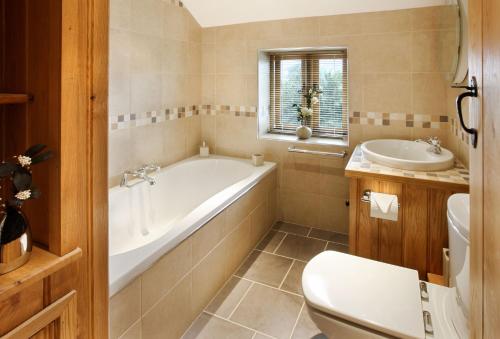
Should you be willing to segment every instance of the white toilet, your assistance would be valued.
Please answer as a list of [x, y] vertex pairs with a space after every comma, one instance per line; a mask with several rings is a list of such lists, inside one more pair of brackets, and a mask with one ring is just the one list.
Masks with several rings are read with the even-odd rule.
[[311, 318], [325, 335], [331, 339], [382, 338], [437, 338], [441, 339], [468, 338], [469, 284], [469, 194], [455, 194], [448, 199], [448, 225], [450, 256], [450, 288], [419, 281], [418, 271], [332, 251], [326, 251], [313, 258], [305, 267], [302, 278], [303, 291]]

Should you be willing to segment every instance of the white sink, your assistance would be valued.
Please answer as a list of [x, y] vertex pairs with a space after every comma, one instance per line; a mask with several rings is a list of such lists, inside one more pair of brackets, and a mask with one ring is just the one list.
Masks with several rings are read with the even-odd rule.
[[448, 150], [442, 147], [442, 153], [438, 154], [428, 151], [430, 145], [424, 142], [420, 142], [404, 140], [390, 139], [381, 139], [364, 142], [361, 146], [364, 156], [367, 160], [389, 167], [408, 170], [421, 171], [437, 171], [451, 169], [454, 165], [454, 155]]

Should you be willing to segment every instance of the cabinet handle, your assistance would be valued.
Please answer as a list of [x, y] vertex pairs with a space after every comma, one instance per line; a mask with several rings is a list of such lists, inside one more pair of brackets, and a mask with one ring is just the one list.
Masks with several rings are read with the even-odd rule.
[[461, 94], [457, 97], [456, 103], [457, 113], [458, 114], [461, 126], [465, 132], [471, 135], [472, 139], [472, 144], [475, 149], [477, 147], [478, 137], [478, 131], [474, 128], [470, 128], [466, 126], [464, 121], [462, 109], [462, 101], [467, 97], [478, 97], [478, 90], [477, 81], [475, 76], [471, 77], [471, 82], [469, 86], [451, 86], [454, 88], [462, 88], [468, 91]]

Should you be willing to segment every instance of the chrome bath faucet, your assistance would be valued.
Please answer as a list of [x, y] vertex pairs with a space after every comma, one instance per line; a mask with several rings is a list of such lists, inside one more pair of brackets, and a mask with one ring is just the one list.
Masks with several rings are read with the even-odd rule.
[[153, 173], [157, 173], [160, 171], [160, 167], [156, 165], [152, 164], [147, 164], [135, 170], [128, 170], [124, 172], [120, 184], [121, 187], [131, 187], [140, 182], [135, 183], [134, 185], [130, 185], [129, 182], [130, 179], [140, 179], [149, 183], [151, 186], [156, 184], [156, 179], [149, 174]]

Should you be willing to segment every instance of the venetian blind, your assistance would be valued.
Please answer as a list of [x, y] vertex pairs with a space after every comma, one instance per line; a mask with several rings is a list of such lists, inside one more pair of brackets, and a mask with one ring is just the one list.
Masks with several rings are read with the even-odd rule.
[[319, 103], [313, 106], [313, 115], [308, 125], [313, 129], [313, 135], [321, 137], [342, 138], [347, 137], [348, 125], [348, 96], [347, 53], [345, 49], [302, 53], [295, 52], [277, 53], [270, 53], [270, 132], [275, 133], [292, 134], [300, 123], [297, 119], [297, 111], [293, 104], [301, 104], [305, 106], [306, 102], [301, 92], [306, 91], [313, 87], [319, 88], [322, 92], [319, 96]]

